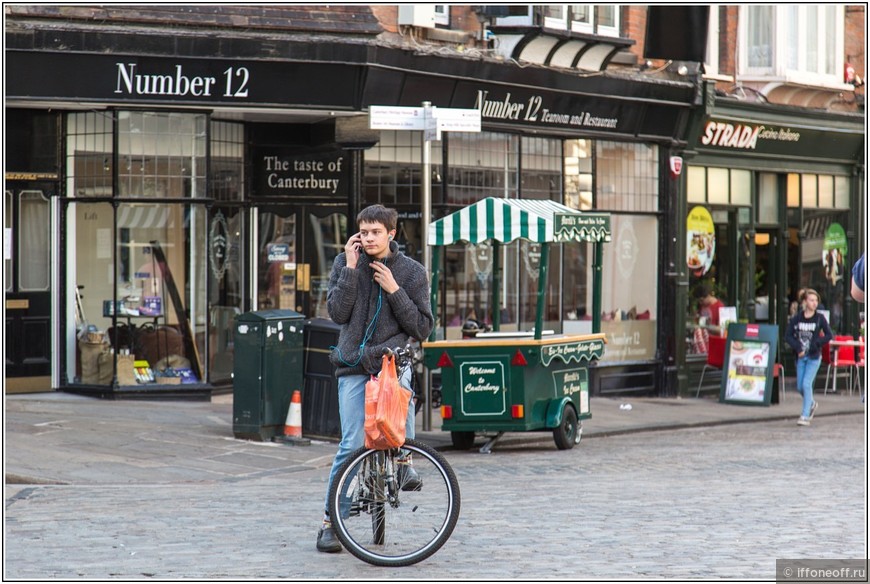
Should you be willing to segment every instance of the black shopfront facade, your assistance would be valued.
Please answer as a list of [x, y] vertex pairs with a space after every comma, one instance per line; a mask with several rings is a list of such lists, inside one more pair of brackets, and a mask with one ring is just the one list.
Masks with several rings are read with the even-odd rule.
[[[370, 105], [418, 106], [425, 100], [441, 107], [482, 109], [481, 134], [446, 133], [433, 149], [433, 219], [487, 196], [555, 199], [580, 209], [606, 209], [614, 215], [614, 241], [605, 253], [603, 330], [608, 334], [610, 355], [592, 373], [593, 393], [673, 394], [676, 382], [674, 333], [676, 286], [670, 275], [678, 261], [674, 204], [680, 183], [668, 172], [670, 157], [681, 155], [697, 89], [691, 84], [609, 73], [587, 78], [546, 69], [455, 57], [425, 56], [395, 49], [332, 42], [285, 42], [280, 51], [252, 39], [222, 45], [189, 43], [189, 50], [134, 52], [124, 34], [81, 35], [63, 52], [50, 42], [34, 48], [34, 38], [6, 34], [7, 117], [20, 128], [53, 128], [52, 132], [7, 135], [7, 146], [33, 154], [6, 160], [7, 204], [15, 206], [32, 181], [49, 181], [31, 225], [45, 218], [48, 274], [42, 290], [49, 300], [45, 313], [51, 388], [105, 397], [204, 396], [231, 383], [234, 316], [250, 310], [287, 307], [307, 317], [325, 317], [325, 288], [333, 258], [341, 251], [358, 209], [377, 201], [400, 211], [399, 242], [407, 254], [421, 257], [420, 132], [368, 130], [366, 112]], [[482, 276], [492, 269], [487, 249], [459, 246], [446, 252], [438, 336], [452, 338], [471, 317], [486, 325], [494, 310]], [[548, 307], [546, 328], [581, 333], [591, 326], [591, 249], [563, 250], [551, 274], [554, 302]], [[529, 291], [536, 289], [538, 249], [518, 242], [502, 255], [506, 290], [499, 302], [503, 330], [530, 328]], [[158, 374], [166, 367], [186, 373], [180, 384]], [[17, 255], [7, 262], [7, 273], [25, 272]], [[55, 154], [45, 163], [46, 140]], [[25, 309], [12, 319], [33, 317]], [[143, 361], [154, 377], [145, 377]]]
[[[693, 123], [685, 159], [681, 243], [684, 247], [682, 268], [687, 277], [682, 283], [686, 294], [685, 335], [688, 393], [694, 395], [706, 354], [698, 348], [695, 290], [706, 284], [726, 306], [735, 306], [739, 321], [777, 325], [782, 339], [788, 319], [796, 308], [799, 289], [816, 288], [835, 334], [861, 335], [863, 308], [850, 298], [851, 266], [866, 249], [866, 203], [864, 171], [865, 123], [864, 114], [825, 112], [803, 108], [744, 102], [714, 95], [708, 86], [704, 106]], [[697, 258], [691, 241], [709, 237], [715, 252]], [[794, 363], [790, 350], [781, 348], [778, 358], [792, 376]], [[718, 381], [711, 376], [706, 388], [718, 391]]]

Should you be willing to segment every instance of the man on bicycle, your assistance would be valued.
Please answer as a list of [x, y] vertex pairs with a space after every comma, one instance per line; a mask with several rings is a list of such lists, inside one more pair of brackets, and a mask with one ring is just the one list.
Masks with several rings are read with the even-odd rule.
[[[420, 340], [428, 337], [434, 324], [430, 303], [429, 283], [425, 268], [418, 262], [401, 253], [394, 239], [397, 225], [397, 211], [374, 204], [362, 210], [357, 217], [358, 231], [348, 239], [344, 252], [336, 256], [329, 281], [327, 295], [327, 307], [330, 318], [341, 326], [338, 343], [330, 357], [338, 382], [339, 411], [342, 435], [327, 484], [327, 493], [337, 471], [352, 452], [364, 445], [365, 383], [380, 371], [384, 348], [404, 347], [410, 337]], [[325, 502], [324, 520], [317, 537], [317, 550], [324, 552], [340, 552], [342, 547], [335, 534]], [[422, 486], [411, 465], [405, 465], [404, 490], [416, 490]], [[406, 438], [414, 438], [414, 407], [409, 407], [406, 431]], [[401, 379], [403, 387], [410, 387], [409, 379]]]

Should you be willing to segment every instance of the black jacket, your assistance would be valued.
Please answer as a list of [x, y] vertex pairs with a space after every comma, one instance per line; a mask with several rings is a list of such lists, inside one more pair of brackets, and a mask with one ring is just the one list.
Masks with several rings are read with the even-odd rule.
[[809, 359], [820, 359], [822, 346], [830, 342], [834, 336], [825, 317], [817, 311], [808, 320], [804, 315], [804, 310], [799, 310], [789, 321], [786, 330], [785, 339], [797, 355], [804, 351]]

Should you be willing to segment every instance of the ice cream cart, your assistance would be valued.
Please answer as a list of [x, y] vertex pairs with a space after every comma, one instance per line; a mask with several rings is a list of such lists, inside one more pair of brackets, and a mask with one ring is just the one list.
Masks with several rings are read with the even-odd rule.
[[[520, 238], [541, 244], [535, 324], [532, 331], [500, 331], [500, 309], [492, 310], [492, 331], [459, 340], [435, 340], [435, 333], [423, 344], [424, 362], [429, 369], [440, 368], [442, 383], [442, 430], [450, 431], [454, 447], [465, 449], [473, 447], [476, 432], [491, 436], [480, 452], [490, 452], [493, 445], [505, 432], [552, 431], [558, 449], [570, 449], [581, 440], [582, 420], [590, 418], [588, 364], [603, 356], [606, 340], [600, 329], [601, 301], [601, 245], [611, 239], [609, 214], [582, 212], [549, 200], [528, 200], [487, 198], [429, 224], [427, 243], [433, 247], [432, 302], [433, 314], [437, 314], [441, 248], [459, 242], [477, 245], [487, 240], [492, 245], [493, 263], [492, 278], [493, 306], [498, 307], [500, 279], [499, 261], [500, 247]], [[550, 245], [555, 244], [594, 242], [592, 290], [592, 333], [576, 335], [550, 334], [543, 330], [546, 287]]]

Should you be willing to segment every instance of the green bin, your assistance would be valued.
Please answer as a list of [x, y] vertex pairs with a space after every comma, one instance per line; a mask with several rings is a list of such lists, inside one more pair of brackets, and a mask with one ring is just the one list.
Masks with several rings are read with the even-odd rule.
[[235, 353], [233, 377], [234, 396], [233, 401], [233, 430], [235, 438], [266, 441], [277, 435], [282, 435], [288, 412], [290, 401], [294, 390], [303, 391], [303, 332], [304, 316], [292, 310], [279, 310], [275, 309], [244, 313], [236, 317], [234, 341]]

